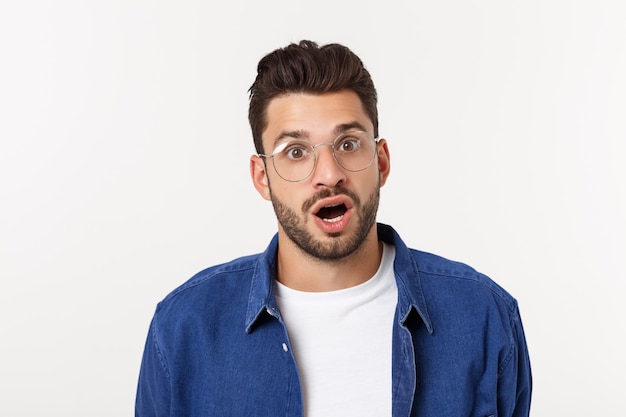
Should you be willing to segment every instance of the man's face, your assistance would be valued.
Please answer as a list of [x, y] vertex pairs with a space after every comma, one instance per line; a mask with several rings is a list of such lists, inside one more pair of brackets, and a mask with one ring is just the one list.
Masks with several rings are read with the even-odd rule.
[[[374, 229], [379, 198], [379, 190], [386, 180], [389, 170], [389, 158], [386, 142], [382, 139], [376, 146], [376, 156], [373, 163], [366, 169], [358, 172], [351, 172], [341, 167], [333, 157], [331, 147], [323, 146], [316, 148], [317, 158], [315, 169], [308, 178], [298, 182], [289, 182], [279, 176], [269, 158], [264, 162], [258, 157], [252, 157], [251, 170], [256, 189], [267, 199], [271, 200], [279, 223], [279, 239], [287, 238], [303, 251], [313, 257], [326, 260], [338, 260], [346, 257], [358, 250], [367, 237]], [[351, 130], [363, 130], [373, 134], [373, 124], [363, 109], [359, 97], [351, 90], [320, 95], [292, 94], [272, 99], [267, 110], [267, 127], [263, 134], [264, 151], [269, 154], [282, 142], [297, 139], [315, 145], [332, 142], [340, 133]]]

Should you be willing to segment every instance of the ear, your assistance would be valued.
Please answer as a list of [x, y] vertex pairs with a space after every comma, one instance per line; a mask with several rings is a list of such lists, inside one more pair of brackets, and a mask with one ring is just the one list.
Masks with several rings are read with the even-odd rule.
[[269, 186], [266, 169], [265, 161], [260, 157], [256, 155], [252, 155], [250, 159], [250, 172], [253, 183], [254, 186], [261, 196], [268, 201], [271, 200]]
[[379, 171], [380, 181], [380, 185], [381, 187], [385, 184], [390, 172], [390, 156], [388, 147], [387, 143], [385, 139], [380, 139], [377, 144], [377, 158]]

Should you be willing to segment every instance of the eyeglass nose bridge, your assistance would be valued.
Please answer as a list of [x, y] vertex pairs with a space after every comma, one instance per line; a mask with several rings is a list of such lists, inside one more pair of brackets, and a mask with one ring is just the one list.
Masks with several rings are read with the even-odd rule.
[[335, 142], [328, 142], [326, 143], [322, 143], [315, 145], [311, 145], [311, 148], [313, 151], [314, 162], [316, 163], [318, 158], [318, 148], [325, 146], [329, 146], [331, 149], [331, 153], [336, 162], [340, 165], [337, 155], [335, 151]]

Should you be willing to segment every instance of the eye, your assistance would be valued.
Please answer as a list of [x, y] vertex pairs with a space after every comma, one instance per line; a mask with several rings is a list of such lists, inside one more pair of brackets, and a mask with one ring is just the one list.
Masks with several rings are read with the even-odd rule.
[[296, 161], [302, 160], [306, 158], [310, 155], [310, 150], [306, 145], [295, 143], [296, 144], [291, 144], [286, 147], [282, 152], [285, 158], [289, 160]]
[[341, 138], [338, 142], [335, 147], [336, 151], [343, 153], [348, 153], [357, 151], [361, 145], [361, 141], [358, 137], [352, 136], [348, 136]]

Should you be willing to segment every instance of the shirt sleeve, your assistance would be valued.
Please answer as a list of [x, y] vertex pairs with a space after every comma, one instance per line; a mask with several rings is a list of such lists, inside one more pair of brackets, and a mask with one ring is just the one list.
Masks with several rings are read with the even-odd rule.
[[529, 355], [523, 328], [518, 308], [516, 303], [511, 319], [512, 333], [512, 353], [509, 360], [501, 371], [498, 383], [498, 416], [515, 417], [528, 417], [530, 412], [530, 408], [532, 388], [532, 379]]
[[170, 390], [171, 384], [164, 357], [158, 343], [156, 327], [156, 320], [153, 318], [148, 334], [141, 365], [137, 390], [135, 408], [135, 417], [165, 417], [170, 415]]

